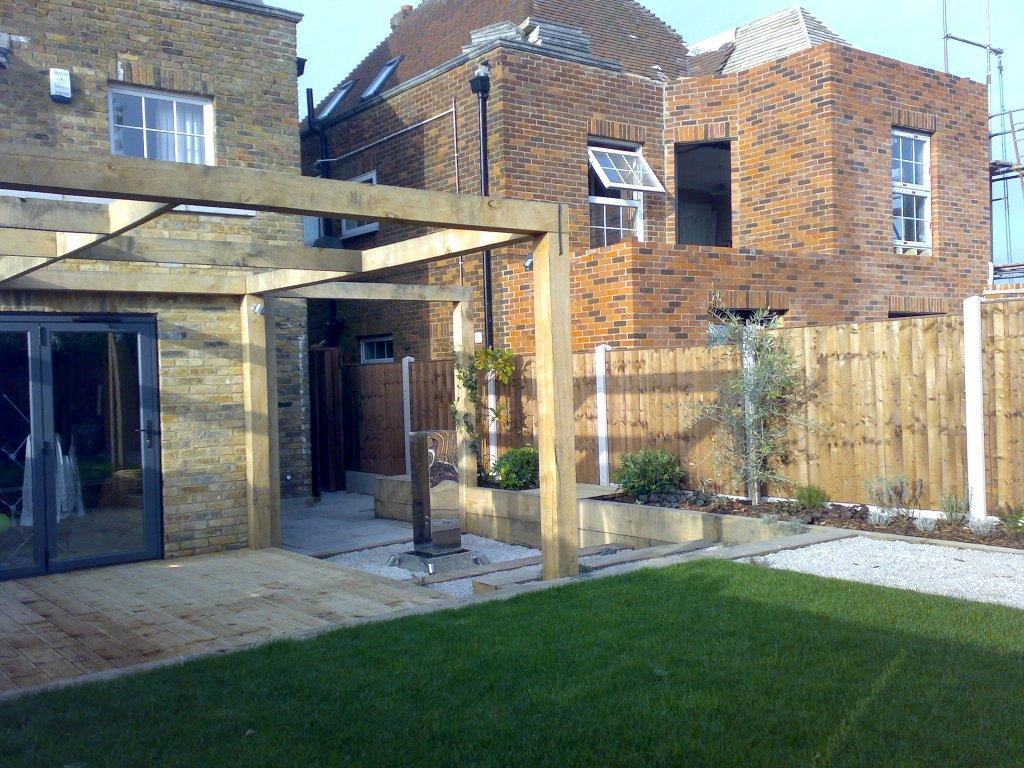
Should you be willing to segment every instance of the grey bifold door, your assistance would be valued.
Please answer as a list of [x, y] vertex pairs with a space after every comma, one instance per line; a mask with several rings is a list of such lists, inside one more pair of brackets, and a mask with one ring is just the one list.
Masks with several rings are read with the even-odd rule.
[[21, 315], [0, 313], [0, 579], [160, 557], [161, 553], [161, 510], [155, 320], [146, 317]]

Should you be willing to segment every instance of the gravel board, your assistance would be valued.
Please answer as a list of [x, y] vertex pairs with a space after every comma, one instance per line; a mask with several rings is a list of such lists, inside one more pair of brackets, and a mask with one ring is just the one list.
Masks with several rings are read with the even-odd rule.
[[980, 551], [933, 545], [855, 537], [791, 550], [787, 550], [746, 560], [771, 567], [828, 577], [902, 588], [916, 591], [1024, 608], [1024, 555]]
[[[327, 559], [331, 562], [397, 580], [410, 579], [417, 575], [406, 569], [386, 565], [388, 559], [393, 555], [408, 551], [411, 547], [411, 543], [407, 542], [347, 553]], [[465, 533], [462, 537], [462, 546], [478, 554], [485, 555], [493, 564], [516, 559], [541, 555], [539, 550], [505, 543]], [[472, 579], [461, 579], [451, 582], [442, 582], [431, 585], [431, 588], [450, 594], [472, 594]], [[462, 582], [468, 582], [468, 590]]]

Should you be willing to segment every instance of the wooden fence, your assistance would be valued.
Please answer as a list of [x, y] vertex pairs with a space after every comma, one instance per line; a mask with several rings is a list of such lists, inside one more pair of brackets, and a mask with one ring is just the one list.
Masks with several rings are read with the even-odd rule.
[[[836, 501], [866, 502], [865, 484], [876, 478], [904, 475], [924, 483], [923, 505], [937, 509], [942, 493], [966, 493], [966, 441], [963, 318], [957, 314], [864, 323], [781, 329], [816, 393], [805, 414], [819, 428], [803, 428], [791, 434], [791, 456], [783, 474], [795, 484], [816, 483]], [[680, 349], [608, 350], [606, 364], [608, 465], [613, 472], [624, 454], [646, 448], [676, 452], [695, 483], [705, 482], [721, 490], [739, 491], [716, 461], [716, 437], [709, 423], [695, 421], [695, 404], [712, 398], [722, 377], [737, 369], [737, 357], [724, 347], [695, 347]], [[988, 508], [1024, 502], [1024, 301], [984, 303], [982, 311], [986, 465]], [[362, 405], [362, 421], [369, 419], [380, 434], [370, 439], [364, 425], [358, 445], [345, 441], [365, 471], [404, 472], [401, 364], [372, 366], [352, 366], [351, 380]], [[574, 354], [576, 452], [578, 481], [599, 482], [600, 474], [597, 375], [594, 352]], [[450, 412], [454, 376], [450, 360], [411, 364], [410, 379], [413, 429], [453, 428]], [[498, 387], [498, 401], [509, 414], [499, 433], [499, 451], [535, 440], [535, 384], [532, 358], [519, 358], [517, 373], [510, 385]], [[793, 487], [771, 490], [787, 494]]]

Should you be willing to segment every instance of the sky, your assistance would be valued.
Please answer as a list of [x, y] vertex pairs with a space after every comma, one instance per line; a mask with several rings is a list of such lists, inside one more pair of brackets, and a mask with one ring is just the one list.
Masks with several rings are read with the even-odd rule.
[[[271, 4], [306, 14], [298, 29], [298, 54], [308, 59], [305, 75], [300, 80], [300, 112], [305, 112], [305, 88], [312, 87], [317, 103], [390, 32], [389, 20], [407, 0], [360, 2], [353, 0], [265, 0]], [[851, 3], [832, 0], [806, 0], [801, 4], [856, 47], [926, 67], [943, 69], [942, 0], [915, 0], [903, 3], [892, 0], [860, 0]], [[686, 39], [693, 42], [788, 7], [787, 0], [732, 0], [718, 3], [678, 0], [640, 0]], [[1020, 0], [991, 0], [992, 46], [1004, 47], [1006, 108], [1024, 108], [1024, 40], [1014, 43], [1014, 31], [1024, 30], [1024, 2]], [[948, 0], [949, 33], [981, 42], [985, 37], [985, 0]], [[958, 43], [950, 43], [950, 72], [985, 82], [985, 53]], [[1009, 187], [1015, 214], [1013, 234], [1015, 261], [1024, 261], [1024, 198], [1020, 183]], [[998, 204], [995, 211], [997, 262], [1006, 258], [1004, 229]], [[998, 111], [997, 81], [993, 63], [993, 111]]]

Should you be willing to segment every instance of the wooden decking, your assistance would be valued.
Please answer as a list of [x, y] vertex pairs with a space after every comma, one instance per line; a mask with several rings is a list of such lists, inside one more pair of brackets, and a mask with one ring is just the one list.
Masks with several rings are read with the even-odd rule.
[[71, 679], [82, 675], [198, 653], [242, 647], [264, 640], [383, 615], [410, 608], [450, 605], [452, 599], [425, 588], [393, 581], [279, 549], [235, 552], [133, 564], [0, 582], [0, 692]]

